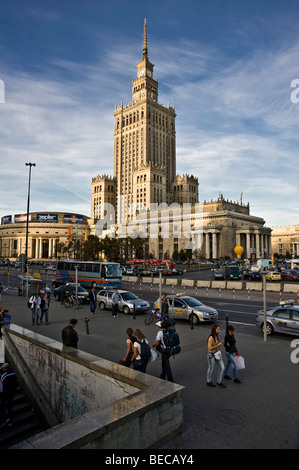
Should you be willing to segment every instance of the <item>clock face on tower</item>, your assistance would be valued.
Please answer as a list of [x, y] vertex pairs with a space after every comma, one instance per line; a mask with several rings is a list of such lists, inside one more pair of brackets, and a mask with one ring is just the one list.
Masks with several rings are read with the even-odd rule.
[[142, 77], [144, 74], [144, 70], [141, 70], [139, 73], [139, 77]]
[[152, 75], [151, 71], [149, 70], [148, 69], [147, 74], [150, 78]]

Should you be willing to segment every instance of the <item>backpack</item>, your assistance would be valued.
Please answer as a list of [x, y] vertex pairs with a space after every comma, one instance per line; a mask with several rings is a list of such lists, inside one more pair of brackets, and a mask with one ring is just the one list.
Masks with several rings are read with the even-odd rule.
[[140, 356], [143, 362], [147, 363], [151, 357], [151, 349], [149, 345], [144, 341], [136, 341], [140, 344], [141, 348]]
[[180, 344], [180, 339], [178, 334], [174, 328], [163, 328], [163, 340], [166, 349], [165, 352], [171, 356], [171, 355], [175, 355], [180, 353], [181, 349]]

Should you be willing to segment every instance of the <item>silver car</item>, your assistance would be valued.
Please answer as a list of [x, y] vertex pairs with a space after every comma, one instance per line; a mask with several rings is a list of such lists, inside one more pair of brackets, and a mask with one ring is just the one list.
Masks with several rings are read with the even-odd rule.
[[[197, 324], [201, 322], [205, 322], [216, 321], [218, 318], [218, 312], [213, 308], [207, 306], [202, 303], [198, 300], [192, 297], [184, 295], [176, 294], [178, 295], [168, 295], [167, 298], [169, 306], [169, 312], [175, 320], [180, 319], [191, 320], [191, 315], [193, 310], [193, 324]], [[153, 306], [156, 308], [160, 308], [160, 299], [158, 299]]]
[[[270, 335], [275, 332], [283, 333], [291, 335], [299, 336], [299, 305], [293, 305], [295, 301], [291, 300], [289, 301], [284, 301], [280, 302], [280, 305], [270, 309], [266, 311], [266, 334]], [[256, 326], [264, 332], [264, 311], [262, 310], [256, 314]]]
[[[118, 290], [119, 298], [119, 310], [123, 312], [123, 313], [127, 315], [133, 313], [135, 307], [135, 313], [139, 313], [144, 312], [150, 309], [150, 304], [146, 301], [139, 298], [132, 292], [122, 290]], [[112, 296], [115, 290], [101, 290], [97, 295], [97, 300], [99, 304], [100, 309], [103, 310], [108, 309], [112, 309]]]

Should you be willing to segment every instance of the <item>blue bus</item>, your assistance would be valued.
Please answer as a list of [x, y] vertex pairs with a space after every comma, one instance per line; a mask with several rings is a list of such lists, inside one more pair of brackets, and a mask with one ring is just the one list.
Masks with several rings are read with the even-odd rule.
[[69, 282], [76, 282], [76, 270], [77, 272], [77, 282], [84, 287], [90, 288], [92, 287], [101, 288], [108, 287], [110, 288], [122, 286], [122, 273], [119, 263], [109, 262], [94, 262], [70, 260], [57, 261], [56, 278], [62, 278], [69, 279]]

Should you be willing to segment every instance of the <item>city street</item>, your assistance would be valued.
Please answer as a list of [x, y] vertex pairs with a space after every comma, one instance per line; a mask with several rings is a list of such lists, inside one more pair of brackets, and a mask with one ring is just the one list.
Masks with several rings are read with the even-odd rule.
[[[255, 312], [262, 307], [262, 293], [254, 293], [249, 301], [246, 292], [237, 292], [233, 300], [231, 291], [222, 292], [220, 297], [219, 292], [210, 290], [208, 297], [202, 288], [197, 297], [208, 305], [213, 306], [219, 311], [220, 339], [224, 337], [226, 314], [235, 328], [235, 335], [239, 352], [245, 359], [246, 369], [239, 372], [240, 384], [227, 382], [227, 389], [206, 387], [207, 358], [207, 338], [211, 330], [211, 324], [201, 324], [192, 328], [187, 321], [177, 321], [176, 327], [181, 339], [182, 352], [170, 361], [175, 382], [186, 387], [184, 398], [184, 415], [183, 434], [160, 446], [161, 449], [240, 449], [244, 448], [271, 449], [294, 449], [299, 447], [299, 420], [297, 402], [299, 379], [299, 364], [291, 361], [292, 348], [290, 343], [296, 338], [285, 335], [274, 335], [265, 342], [262, 334], [254, 325]], [[150, 343], [154, 343], [157, 330], [154, 322], [147, 327], [144, 322], [145, 314], [136, 315], [135, 319], [120, 313], [118, 318], [112, 318], [111, 311], [101, 311], [98, 307], [94, 316], [90, 314], [89, 306], [85, 304], [81, 310], [66, 308], [52, 298], [50, 306], [49, 325], [31, 325], [31, 311], [27, 307], [26, 298], [3, 294], [2, 303], [12, 314], [12, 322], [51, 338], [61, 341], [61, 330], [73, 316], [78, 318], [79, 348], [117, 363], [124, 357], [126, 349], [126, 331], [127, 327], [139, 328], [145, 333]], [[158, 287], [153, 289], [149, 286], [127, 283], [124, 287], [134, 291], [137, 295], [152, 302], [158, 297]], [[147, 373], [158, 376], [161, 371], [161, 362], [159, 358], [148, 366]], [[277, 293], [269, 293], [268, 304], [278, 303]], [[212, 380], [216, 381], [217, 370], [214, 371]], [[185, 292], [194, 295], [190, 288]], [[88, 325], [89, 335], [85, 326]]]

